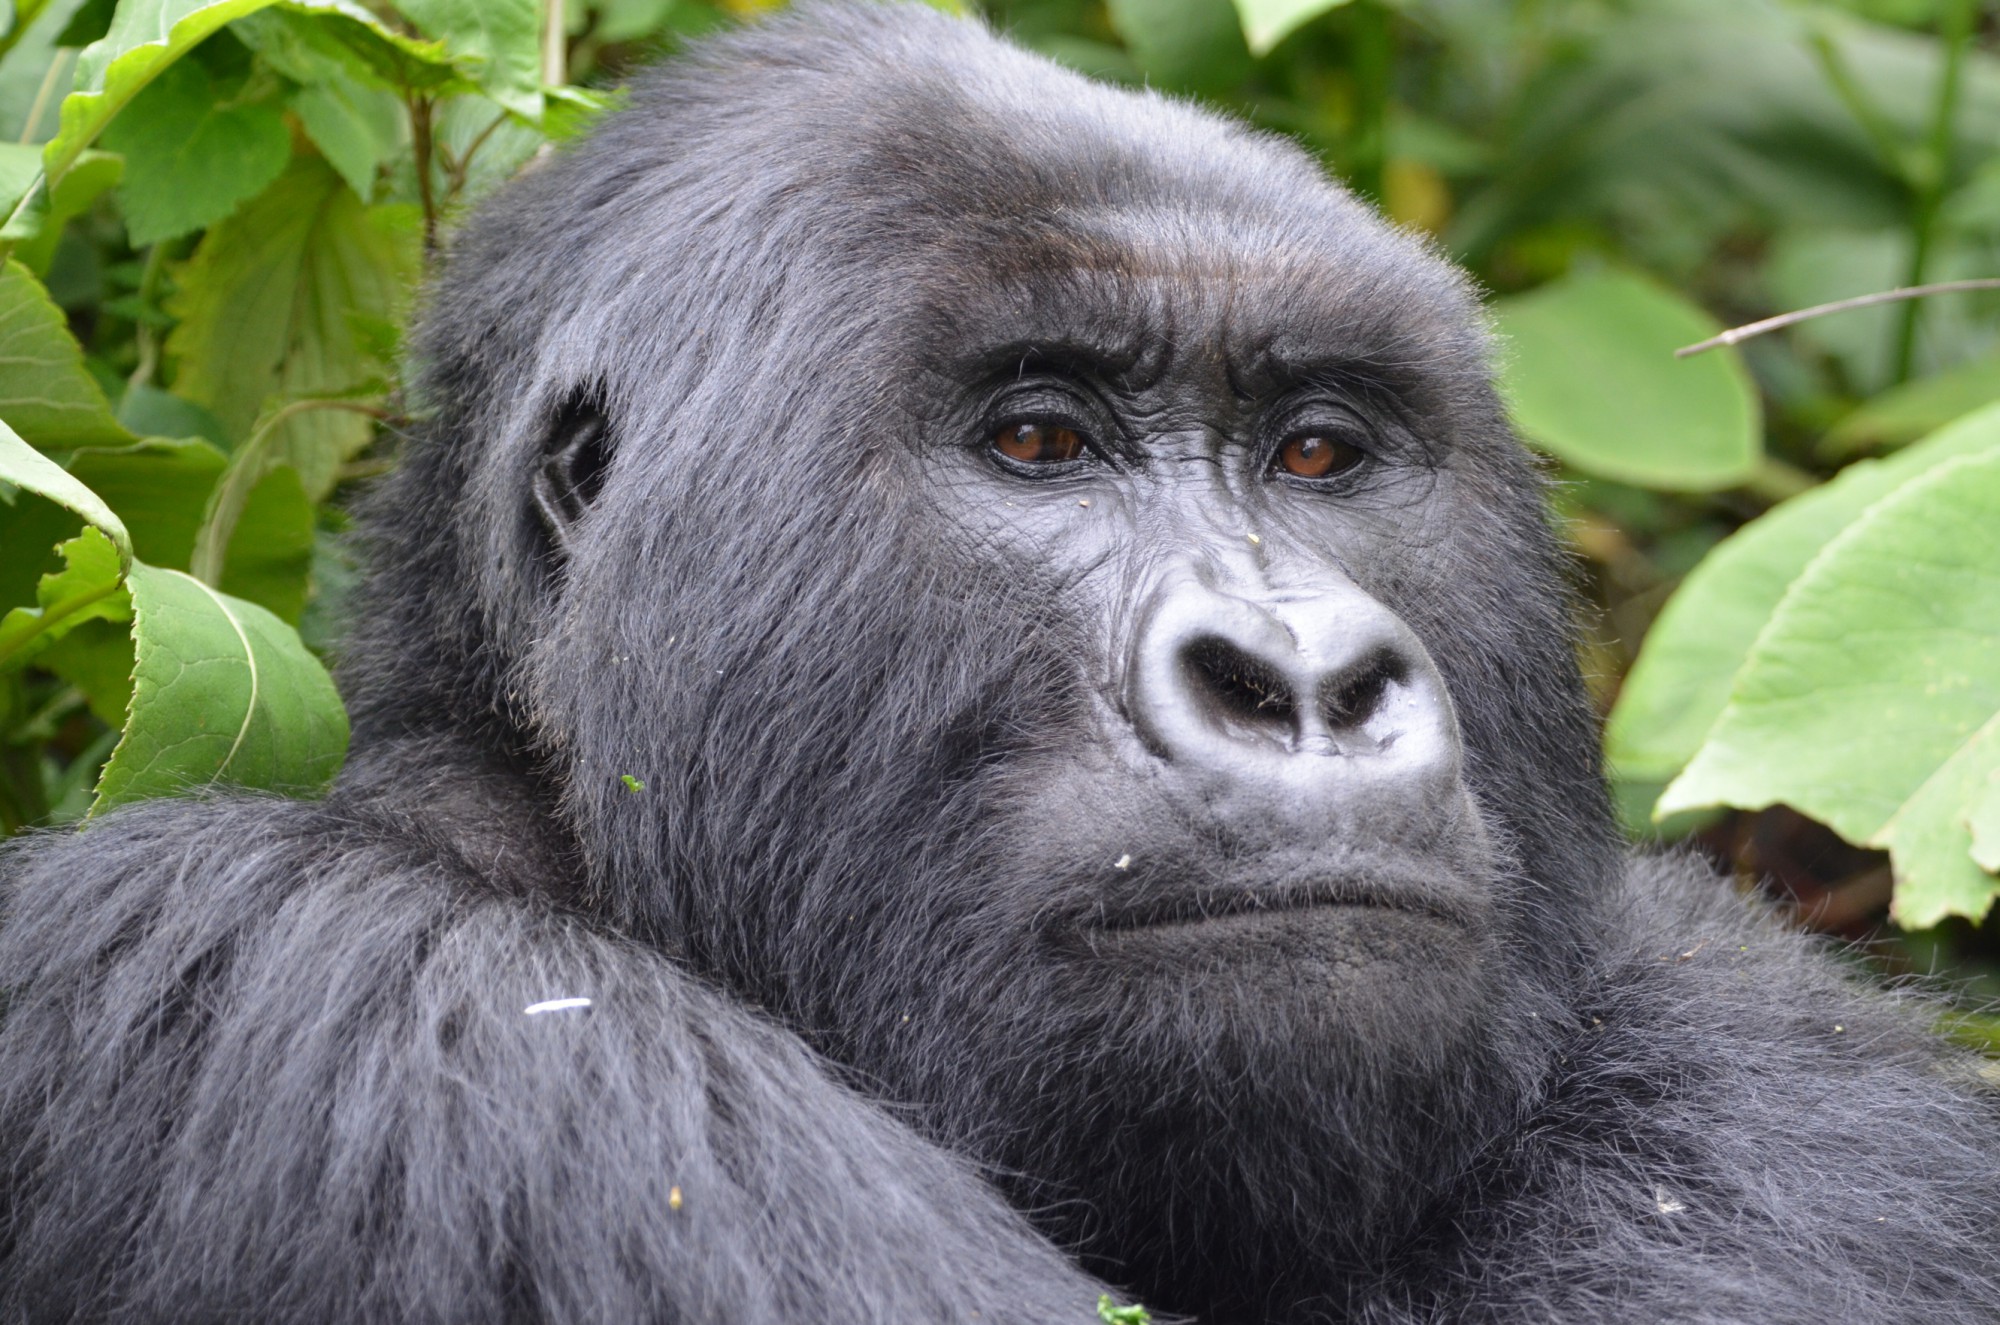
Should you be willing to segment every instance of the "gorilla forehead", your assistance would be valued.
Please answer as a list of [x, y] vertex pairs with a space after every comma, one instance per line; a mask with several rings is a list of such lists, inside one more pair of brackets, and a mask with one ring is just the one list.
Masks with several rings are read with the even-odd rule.
[[[1051, 344], [1074, 338], [1140, 365], [1169, 345], [1226, 355], [1248, 368], [1261, 357], [1308, 362], [1336, 359], [1475, 370], [1484, 352], [1463, 278], [1420, 244], [1378, 221], [1293, 145], [1167, 98], [1098, 85], [1001, 42], [975, 26], [899, 9], [847, 8], [778, 20], [714, 43], [698, 71], [680, 67], [635, 89], [632, 108], [575, 155], [549, 200], [573, 218], [575, 200], [622, 223], [594, 230], [597, 245], [624, 248], [651, 280], [626, 267], [603, 292], [645, 316], [661, 286], [685, 271], [690, 250], [708, 260], [717, 280], [759, 300], [763, 324], [824, 318], [824, 299], [854, 309], [853, 324], [882, 330], [916, 350], [988, 348], [1011, 337]], [[703, 188], [678, 187], [697, 173]]]

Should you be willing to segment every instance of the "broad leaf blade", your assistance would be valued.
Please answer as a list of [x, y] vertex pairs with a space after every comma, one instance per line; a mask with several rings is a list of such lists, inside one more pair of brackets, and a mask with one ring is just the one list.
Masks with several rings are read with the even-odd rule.
[[1563, 278], [1531, 293], [1495, 301], [1493, 312], [1507, 343], [1501, 382], [1514, 421], [1528, 439], [1587, 473], [1653, 487], [1684, 490], [1713, 489], [1742, 482], [1755, 471], [1761, 454], [1759, 410], [1754, 388], [1736, 352], [1727, 349], [1676, 360], [1672, 351], [1721, 329], [1705, 312], [1651, 281], [1630, 273], [1598, 272]]
[[2000, 893], [2000, 879], [1976, 860], [1969, 811], [2000, 765], [2000, 710], [1989, 720], [1942, 763], [1896, 812], [1869, 844], [1889, 849], [1898, 881], [1890, 911], [1898, 923], [1908, 928], [1926, 928], [1954, 914], [1982, 919]]
[[44, 167], [49, 178], [58, 180], [119, 112], [170, 64], [226, 24], [269, 5], [274, 0], [120, 0], [107, 35], [84, 49], [78, 58], [73, 91], [62, 102], [58, 132], [44, 148]]
[[331, 780], [345, 754], [348, 722], [331, 680], [289, 627], [261, 608], [219, 593], [182, 573], [137, 564], [130, 573], [136, 655], [133, 699], [127, 726], [102, 775], [91, 814], [146, 797], [178, 794], [219, 782], [292, 793], [317, 793]]
[[[235, 442], [241, 443], [268, 402], [276, 398], [337, 395], [378, 379], [384, 370], [364, 329], [377, 321], [399, 322], [420, 267], [420, 223], [412, 208], [366, 207], [324, 162], [306, 157], [262, 195], [208, 231], [181, 278], [180, 290], [172, 306], [180, 321], [166, 343], [177, 365], [176, 392], [212, 411]], [[297, 469], [309, 499], [319, 500], [332, 488], [339, 466], [372, 439], [372, 422], [357, 413], [323, 409], [289, 419], [274, 442], [274, 456]]]
[[1788, 592], [1752, 650], [1702, 751], [1661, 798], [1662, 812], [1718, 804], [1755, 808], [1782, 801], [1827, 824], [1852, 842], [1889, 846], [1899, 875], [1894, 912], [1905, 925], [1928, 925], [1948, 914], [1983, 915], [2000, 883], [1973, 862], [1968, 815], [2000, 761], [1992, 732], [2000, 699], [2000, 450], [1959, 457], [1922, 474], [1875, 503], [1818, 554]]
[[1851, 464], [1831, 482], [1781, 504], [1718, 545], [1689, 575], [1660, 613], [1622, 687], [1608, 725], [1605, 747], [1612, 763], [1625, 777], [1663, 783], [1685, 767], [1725, 706], [1735, 676], [1782, 597], [1815, 555], [1868, 507], [1916, 475], [1959, 456], [2000, 448], [2000, 405], [1972, 414], [1888, 459]]
[[116, 419], [103, 392], [84, 366], [81, 350], [69, 332], [67, 320], [32, 274], [20, 262], [8, 261], [0, 272], [0, 415], [17, 435], [40, 449], [55, 450], [91, 445], [116, 445], [134, 440]]
[[453, 53], [473, 60], [476, 81], [495, 101], [524, 116], [537, 120], [542, 113], [540, 27], [540, 10], [537, 0], [402, 0], [398, 7], [425, 34], [441, 40]]
[[284, 170], [291, 153], [291, 137], [279, 108], [267, 102], [248, 102], [216, 85], [198, 61], [179, 61], [167, 69], [132, 101], [131, 111], [106, 128], [104, 145], [123, 154], [128, 162], [120, 192], [130, 241], [137, 247], [181, 235], [214, 223], [269, 185]]

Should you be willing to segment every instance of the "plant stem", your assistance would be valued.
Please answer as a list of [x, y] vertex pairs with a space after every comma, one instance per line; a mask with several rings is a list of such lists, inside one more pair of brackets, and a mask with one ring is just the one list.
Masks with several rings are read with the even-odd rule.
[[549, 86], [561, 86], [567, 82], [567, 45], [565, 0], [544, 0], [544, 23], [542, 41], [542, 82]]
[[[1922, 285], [1934, 245], [1938, 215], [1950, 184], [1956, 113], [1960, 95], [1964, 57], [1970, 45], [1976, 17], [1977, 0], [1952, 0], [1940, 19], [1940, 33], [1945, 47], [1930, 132], [1921, 164], [1912, 211], [1912, 247], [1904, 285]], [[1905, 303], [1898, 326], [1894, 362], [1894, 382], [1907, 382], [1912, 370], [1921, 303], [1913, 300]]]
[[128, 388], [148, 384], [157, 368], [159, 359], [159, 338], [145, 316], [155, 303], [170, 249], [178, 247], [173, 241], [163, 240], [150, 245], [136, 296], [139, 317], [135, 325], [135, 339], [138, 350], [138, 363], [128, 379]]
[[58, 49], [54, 54], [35, 95], [18, 140], [21, 144], [32, 144], [39, 129], [41, 118], [61, 81], [75, 53], [67, 49]]

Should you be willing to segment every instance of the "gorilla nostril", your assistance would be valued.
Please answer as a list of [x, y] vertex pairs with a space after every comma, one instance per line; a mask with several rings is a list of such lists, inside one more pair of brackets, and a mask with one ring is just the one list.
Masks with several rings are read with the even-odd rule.
[[1211, 636], [1194, 640], [1182, 651], [1182, 669], [1192, 692], [1211, 717], [1224, 726], [1260, 730], [1288, 738], [1295, 730], [1297, 703], [1292, 686], [1277, 670], [1224, 639]]
[[1371, 657], [1342, 675], [1331, 678], [1320, 687], [1317, 698], [1320, 717], [1334, 731], [1362, 727], [1377, 712], [1393, 686], [1407, 679], [1407, 667], [1403, 659], [1394, 654], [1385, 652]]

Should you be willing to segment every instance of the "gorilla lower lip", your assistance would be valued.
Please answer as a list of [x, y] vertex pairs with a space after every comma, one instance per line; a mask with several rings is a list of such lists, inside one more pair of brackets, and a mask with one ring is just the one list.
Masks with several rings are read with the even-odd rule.
[[1100, 915], [1093, 927], [1111, 933], [1191, 925], [1255, 915], [1279, 915], [1313, 909], [1348, 908], [1403, 912], [1462, 927], [1472, 922], [1463, 903], [1445, 896], [1435, 883], [1414, 887], [1400, 880], [1393, 886], [1344, 880], [1327, 880], [1306, 884], [1276, 887], [1207, 889], [1124, 907]]

